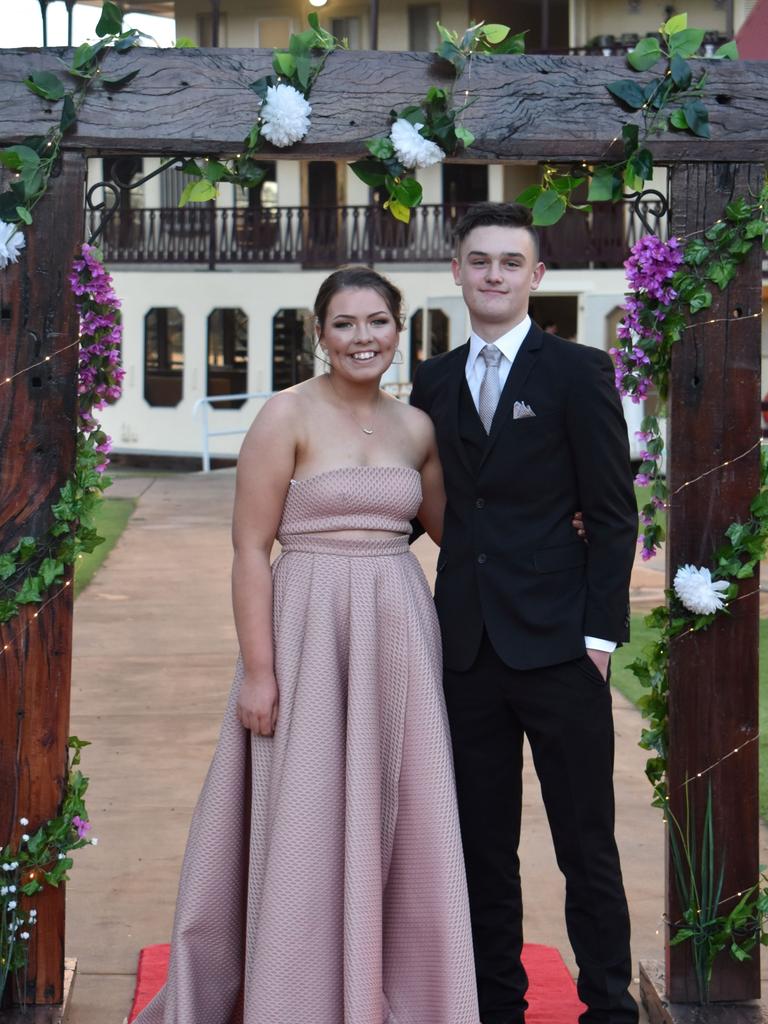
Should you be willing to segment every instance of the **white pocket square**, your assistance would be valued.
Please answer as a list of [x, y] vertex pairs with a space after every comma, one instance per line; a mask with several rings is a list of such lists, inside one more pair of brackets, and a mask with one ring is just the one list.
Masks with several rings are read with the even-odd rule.
[[515, 401], [513, 408], [513, 419], [517, 419], [533, 417], [536, 415], [530, 406], [525, 403], [520, 401]]

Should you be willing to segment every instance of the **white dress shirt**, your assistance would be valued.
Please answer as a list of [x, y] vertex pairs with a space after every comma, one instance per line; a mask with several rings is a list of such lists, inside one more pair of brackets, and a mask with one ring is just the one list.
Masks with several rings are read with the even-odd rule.
[[[496, 346], [502, 354], [498, 369], [500, 386], [503, 391], [513, 362], [531, 326], [530, 317], [526, 315], [524, 319], [496, 341]], [[485, 362], [478, 356], [487, 343], [473, 331], [469, 340], [469, 351], [465, 370], [467, 382], [475, 407], [479, 409], [479, 391], [486, 367]], [[615, 642], [585, 635], [585, 648], [612, 653], [617, 648]]]

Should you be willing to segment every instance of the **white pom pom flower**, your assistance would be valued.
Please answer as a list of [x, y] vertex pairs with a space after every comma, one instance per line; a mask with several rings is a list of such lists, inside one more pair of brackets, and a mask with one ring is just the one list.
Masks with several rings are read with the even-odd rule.
[[696, 614], [711, 614], [724, 608], [723, 592], [727, 590], [729, 585], [727, 581], [712, 581], [710, 570], [705, 567], [698, 568], [692, 565], [684, 565], [677, 570], [673, 583], [674, 591], [685, 607]]
[[428, 167], [442, 161], [445, 157], [444, 151], [433, 142], [423, 137], [419, 130], [424, 126], [418, 123], [414, 124], [403, 118], [399, 118], [392, 126], [390, 137], [397, 156], [401, 163], [407, 168]]
[[310, 125], [311, 106], [300, 92], [292, 86], [285, 84], [268, 87], [266, 97], [261, 109], [262, 130], [261, 135], [274, 145], [281, 148], [289, 146], [301, 140], [308, 132]]
[[15, 263], [18, 259], [21, 251], [25, 245], [25, 239], [23, 233], [17, 229], [15, 225], [4, 221], [0, 219], [0, 269], [4, 269], [11, 262]]

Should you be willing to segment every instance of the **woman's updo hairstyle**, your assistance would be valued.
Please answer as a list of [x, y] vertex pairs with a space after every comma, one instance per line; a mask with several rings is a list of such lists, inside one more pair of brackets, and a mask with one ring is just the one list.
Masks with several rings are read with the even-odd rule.
[[380, 295], [396, 322], [399, 331], [404, 328], [403, 305], [403, 296], [399, 289], [385, 277], [372, 269], [362, 266], [349, 266], [337, 270], [324, 280], [319, 289], [314, 305], [314, 315], [319, 333], [322, 333], [330, 302], [337, 293], [346, 289], [372, 289]]

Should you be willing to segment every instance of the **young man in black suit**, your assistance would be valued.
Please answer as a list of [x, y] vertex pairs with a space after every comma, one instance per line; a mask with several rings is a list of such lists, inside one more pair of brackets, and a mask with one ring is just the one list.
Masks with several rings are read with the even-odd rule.
[[[545, 274], [528, 208], [487, 202], [471, 209], [457, 226], [457, 251], [451, 267], [469, 311], [473, 331], [468, 344], [423, 363], [415, 374], [411, 402], [432, 416], [446, 483], [447, 507], [434, 596], [443, 634], [445, 692], [453, 742], [461, 824], [468, 879], [482, 1024], [524, 1024], [527, 979], [519, 957], [523, 942], [518, 850], [522, 796], [522, 744], [528, 735], [549, 821], [558, 863], [566, 878], [565, 919], [579, 969], [578, 992], [587, 1007], [580, 1024], [635, 1024], [639, 1013], [628, 989], [631, 978], [629, 919], [614, 834], [613, 725], [608, 681], [610, 653], [627, 635], [628, 588], [637, 535], [637, 519], [626, 428], [608, 354], [543, 332], [528, 316], [529, 296]], [[589, 544], [576, 537], [570, 522], [575, 509], [582, 509]]]

